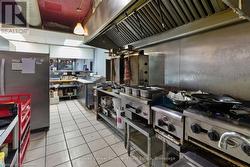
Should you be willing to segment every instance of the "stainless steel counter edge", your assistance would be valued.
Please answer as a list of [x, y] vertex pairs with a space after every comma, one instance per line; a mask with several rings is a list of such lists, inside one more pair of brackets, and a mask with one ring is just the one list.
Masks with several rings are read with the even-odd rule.
[[89, 81], [84, 79], [76, 79], [78, 80], [74, 80], [80, 83], [87, 84], [93, 84], [94, 82], [93, 81]]
[[105, 94], [107, 94], [111, 96], [113, 96], [117, 98], [121, 98], [120, 94], [115, 93], [113, 92], [109, 92], [105, 90], [95, 87], [93, 87], [93, 89], [101, 92]]
[[174, 110], [160, 106], [153, 106], [150, 108], [154, 111], [163, 113], [174, 118], [178, 120], [183, 121], [183, 117], [182, 113], [174, 111]]
[[143, 98], [137, 97], [133, 97], [135, 96], [128, 95], [124, 93], [120, 93], [120, 96], [123, 98], [125, 98], [137, 101], [138, 102], [142, 103], [147, 105], [151, 103], [153, 101], [150, 99]]

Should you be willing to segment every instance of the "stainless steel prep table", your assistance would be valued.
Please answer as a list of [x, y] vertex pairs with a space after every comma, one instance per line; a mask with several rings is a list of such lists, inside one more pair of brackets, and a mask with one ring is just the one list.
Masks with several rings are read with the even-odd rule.
[[130, 152], [131, 146], [135, 148], [138, 151], [144, 156], [147, 158], [148, 167], [152, 165], [152, 159], [160, 155], [161, 155], [162, 149], [162, 143], [159, 139], [155, 137], [155, 134], [153, 128], [149, 127], [148, 128], [134, 121], [128, 120], [130, 119], [125, 118], [125, 128], [126, 126], [125, 133], [125, 145], [127, 149], [128, 153], [129, 157], [130, 156]]
[[101, 118], [102, 119], [113, 129], [117, 132], [119, 136], [124, 137], [124, 131], [119, 129], [116, 127], [116, 123], [113, 119], [108, 117], [102, 113], [100, 112], [101, 106], [99, 105], [100, 103], [100, 97], [103, 96], [107, 95], [110, 96], [120, 99], [120, 95], [116, 93], [107, 91], [96, 87], [92, 88], [96, 91], [94, 94], [94, 99], [95, 97], [94, 104], [94, 109], [96, 113], [96, 116], [97, 120]]

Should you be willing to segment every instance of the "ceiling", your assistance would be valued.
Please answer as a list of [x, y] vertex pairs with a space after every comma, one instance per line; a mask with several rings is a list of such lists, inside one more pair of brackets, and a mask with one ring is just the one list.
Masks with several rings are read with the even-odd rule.
[[[38, 3], [40, 11], [42, 22], [42, 24], [43, 28], [51, 30], [67, 31], [71, 31], [72, 32], [75, 25], [78, 21], [84, 22], [92, 10], [92, 0], [38, 0]], [[80, 8], [80, 11], [77, 11], [77, 8]]]

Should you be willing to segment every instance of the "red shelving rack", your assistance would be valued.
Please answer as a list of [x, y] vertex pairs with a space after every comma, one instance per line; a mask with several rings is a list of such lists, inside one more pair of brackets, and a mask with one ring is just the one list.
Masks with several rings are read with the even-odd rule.
[[15, 95], [8, 95], [0, 96], [0, 104], [16, 104], [18, 108], [18, 119], [19, 133], [18, 137], [19, 141], [19, 158], [18, 160], [19, 166], [22, 166], [26, 151], [30, 141], [30, 129], [31, 109], [31, 95], [27, 94], [19, 94]]

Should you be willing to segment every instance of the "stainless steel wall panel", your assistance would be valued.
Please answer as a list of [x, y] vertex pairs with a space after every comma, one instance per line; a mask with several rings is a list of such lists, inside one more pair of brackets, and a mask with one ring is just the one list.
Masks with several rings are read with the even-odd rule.
[[[180, 54], [180, 49], [179, 47], [180, 41], [173, 41], [168, 43], [168, 45], [164, 44], [160, 44], [155, 47], [154, 46], [152, 47], [144, 48], [145, 53], [150, 56], [150, 61], [157, 62], [158, 62], [159, 57], [158, 56], [162, 57], [162, 56], [166, 58], [162, 59], [164, 58], [160, 59], [163, 61], [162, 63], [159, 63], [159, 67], [154, 68], [150, 67], [149, 78], [150, 76], [150, 84], [155, 83], [153, 80], [157, 80], [160, 84], [160, 79], [158, 79], [164, 77], [164, 83], [169, 86], [179, 86], [180, 80], [179, 81], [180, 72], [179, 67], [180, 57], [179, 52]], [[165, 67], [160, 66], [164, 63]], [[164, 68], [164, 70], [164, 76], [162, 71]], [[156, 75], [151, 76], [153, 75], [152, 74], [158, 74]], [[159, 68], [163, 68], [163, 69], [161, 69]]]
[[[173, 41], [156, 45], [151, 47], [143, 48], [150, 57], [150, 60], [160, 55], [164, 55], [165, 59], [164, 67], [165, 83], [166, 85], [192, 89], [199, 89], [213, 93], [220, 94], [228, 94], [232, 96], [246, 100], [250, 100], [250, 37], [250, 22], [237, 24], [188, 37]], [[150, 68], [150, 73], [155, 74], [160, 69], [156, 68]], [[162, 74], [158, 76], [162, 78]]]
[[[165, 70], [165, 54], [160, 54], [156, 52], [157, 53], [151, 53], [149, 57], [149, 81], [150, 85], [164, 85], [165, 81], [164, 82]], [[156, 75], [155, 71], [156, 72], [157, 70], [157, 75]]]
[[180, 78], [180, 85], [183, 87], [202, 89], [215, 93], [228, 94], [238, 97], [250, 100], [250, 52], [250, 39], [245, 37], [250, 35], [250, 23], [244, 23], [246, 24], [237, 25], [206, 33], [187, 38], [181, 40], [181, 45]]

